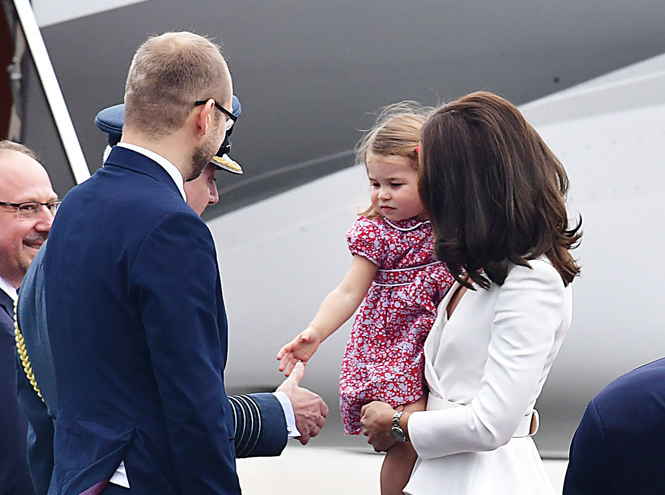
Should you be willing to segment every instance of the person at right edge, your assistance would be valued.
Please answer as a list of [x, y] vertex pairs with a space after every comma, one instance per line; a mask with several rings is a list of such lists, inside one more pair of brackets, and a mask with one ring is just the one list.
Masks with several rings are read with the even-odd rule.
[[425, 375], [429, 391], [426, 411], [401, 412], [380, 401], [365, 405], [361, 421], [369, 442], [380, 448], [398, 434], [411, 443], [419, 457], [404, 492], [411, 495], [554, 495], [554, 491], [532, 437], [539, 421], [534, 406], [572, 320], [572, 283], [580, 269], [569, 251], [581, 239], [581, 221], [570, 228], [565, 203], [568, 181], [565, 170], [535, 130], [528, 124], [517, 108], [504, 99], [488, 92], [477, 92], [439, 108], [423, 126], [420, 151], [421, 165], [420, 192], [433, 225], [436, 257], [446, 264], [457, 281], [440, 304], [438, 317], [425, 343]]
[[665, 493], [665, 367], [665, 358], [661, 358], [633, 370], [617, 378], [590, 401], [572, 440], [563, 489], [563, 495], [661, 495]]

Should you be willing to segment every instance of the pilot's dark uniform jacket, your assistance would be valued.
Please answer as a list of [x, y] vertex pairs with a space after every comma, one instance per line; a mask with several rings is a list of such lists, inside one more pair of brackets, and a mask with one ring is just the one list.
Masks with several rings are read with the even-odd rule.
[[[53, 445], [54, 423], [57, 411], [56, 385], [46, 320], [46, 310], [44, 300], [44, 267], [43, 260], [47, 242], [37, 254], [28, 270], [21, 288], [17, 314], [21, 336], [26, 350], [18, 355], [19, 367], [18, 381], [19, 403], [28, 418], [28, 452], [29, 464], [36, 495], [47, 495], [53, 469]], [[237, 457], [272, 456], [279, 455], [286, 445], [287, 429], [282, 407], [274, 395], [269, 393], [230, 396], [235, 428], [235, 445]], [[33, 372], [32, 384], [25, 372], [25, 367]], [[22, 490], [15, 493], [23, 495], [27, 493]], [[14, 338], [12, 333], [12, 348], [14, 348]], [[21, 484], [25, 484], [26, 476]]]
[[564, 483], [563, 495], [665, 495], [665, 359], [660, 359], [636, 369], [618, 378], [611, 383], [590, 402], [572, 441], [569, 464]]

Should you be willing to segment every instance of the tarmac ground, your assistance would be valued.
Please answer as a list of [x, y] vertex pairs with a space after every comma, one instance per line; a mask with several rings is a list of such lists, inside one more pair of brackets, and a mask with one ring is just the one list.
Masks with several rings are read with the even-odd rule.
[[[244, 495], [380, 495], [379, 484], [379, 473], [384, 455], [375, 453], [370, 449], [351, 449], [309, 446], [301, 446], [292, 440], [280, 457], [266, 458], [240, 459], [236, 463]], [[567, 464], [567, 460], [552, 460], [546, 459], [544, 463], [557, 494], [561, 493]]]

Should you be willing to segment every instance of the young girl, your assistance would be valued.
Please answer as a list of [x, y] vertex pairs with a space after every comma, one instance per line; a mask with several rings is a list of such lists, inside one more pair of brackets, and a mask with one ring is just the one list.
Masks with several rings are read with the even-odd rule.
[[[444, 265], [435, 259], [432, 230], [418, 191], [418, 146], [421, 128], [430, 110], [407, 102], [388, 107], [381, 114], [374, 127], [358, 145], [358, 159], [365, 163], [371, 189], [371, 207], [360, 215], [346, 237], [353, 257], [351, 268], [339, 286], [326, 297], [313, 320], [303, 332], [280, 350], [277, 357], [281, 360], [280, 369], [288, 375], [298, 361], [308, 361], [320, 344], [343, 324], [360, 305], [346, 349], [341, 371], [340, 394], [341, 411], [346, 434], [358, 434], [363, 430], [360, 421], [362, 407], [372, 401], [381, 400], [405, 411], [423, 410], [425, 405], [423, 385], [423, 344], [436, 318], [437, 306], [454, 281]], [[400, 437], [399, 430], [394, 435], [400, 442], [382, 446], [381, 451], [389, 447], [381, 472], [381, 491], [383, 495], [401, 494], [417, 457], [410, 444]]]

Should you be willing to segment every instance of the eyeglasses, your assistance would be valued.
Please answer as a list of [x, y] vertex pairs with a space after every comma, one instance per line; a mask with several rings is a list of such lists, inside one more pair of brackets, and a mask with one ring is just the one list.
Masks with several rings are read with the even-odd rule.
[[[214, 106], [218, 109], [228, 117], [226, 121], [225, 128], [226, 132], [230, 131], [236, 121], [238, 117], [228, 110], [216, 102], [214, 102]], [[205, 105], [209, 100], [199, 100], [195, 102], [195, 106]]]
[[18, 220], [24, 220], [34, 218], [40, 214], [42, 206], [45, 206], [51, 214], [54, 217], [62, 201], [57, 200], [43, 203], [35, 201], [16, 203], [0, 202], [1, 206], [11, 207], [16, 209]]

